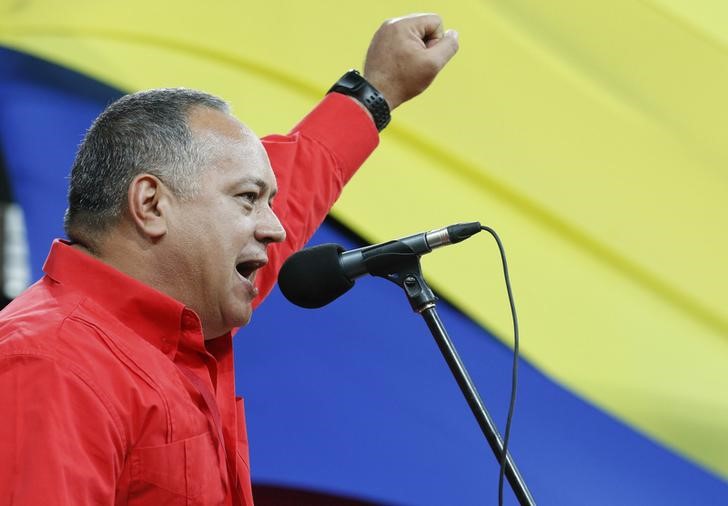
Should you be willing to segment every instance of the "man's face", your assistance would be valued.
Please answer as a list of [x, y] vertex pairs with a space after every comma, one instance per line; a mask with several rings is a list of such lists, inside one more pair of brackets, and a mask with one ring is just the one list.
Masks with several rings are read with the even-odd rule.
[[206, 165], [200, 168], [200, 190], [190, 199], [173, 198], [169, 222], [169, 231], [165, 239], [170, 260], [176, 262], [173, 272], [176, 298], [194, 309], [201, 318], [206, 339], [217, 337], [233, 328], [245, 325], [251, 317], [253, 300], [257, 294], [254, 283], [257, 270], [267, 262], [266, 248], [270, 243], [283, 241], [286, 233], [270, 206], [277, 190], [276, 181], [266, 153], [260, 141], [244, 126], [229, 115], [208, 108], [195, 108], [190, 115], [189, 124], [194, 136], [204, 147]]

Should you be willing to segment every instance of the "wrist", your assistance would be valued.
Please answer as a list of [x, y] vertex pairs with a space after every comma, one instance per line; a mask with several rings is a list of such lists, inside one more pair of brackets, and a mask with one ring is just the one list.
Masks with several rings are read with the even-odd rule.
[[363, 108], [368, 112], [378, 131], [382, 131], [387, 125], [391, 119], [390, 112], [390, 106], [384, 95], [372, 84], [355, 70], [350, 70], [335, 83], [329, 91], [345, 95], [354, 100]]
[[370, 74], [365, 71], [363, 75], [365, 79], [381, 93], [389, 106], [390, 112], [400, 105], [404, 101], [399, 99], [397, 95], [389, 85], [391, 80], [384, 77], [380, 77], [374, 73]]

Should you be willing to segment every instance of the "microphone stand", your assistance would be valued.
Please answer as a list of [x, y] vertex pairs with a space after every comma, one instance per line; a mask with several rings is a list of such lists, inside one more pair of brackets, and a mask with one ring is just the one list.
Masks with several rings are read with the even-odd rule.
[[[481, 429], [498, 462], [501, 463], [503, 452], [503, 440], [478, 393], [447, 332], [436, 310], [437, 298], [422, 276], [419, 257], [414, 255], [398, 255], [398, 260], [393, 263], [389, 255], [389, 261], [377, 265], [376, 261], [369, 264], [369, 272], [374, 275], [385, 278], [403, 288], [413, 310], [423, 317]], [[521, 506], [535, 506], [535, 502], [509, 452], [505, 461], [505, 474], [511, 487]]]

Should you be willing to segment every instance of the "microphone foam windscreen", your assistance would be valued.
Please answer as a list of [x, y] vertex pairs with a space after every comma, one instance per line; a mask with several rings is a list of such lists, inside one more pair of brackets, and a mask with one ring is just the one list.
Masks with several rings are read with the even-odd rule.
[[280, 271], [278, 279], [280, 288], [284, 296], [292, 303], [305, 308], [319, 308], [333, 301], [353, 287], [354, 282], [347, 277], [341, 267], [339, 259], [340, 253], [344, 251], [342, 247], [336, 244], [324, 244], [302, 250], [291, 256], [283, 265]]

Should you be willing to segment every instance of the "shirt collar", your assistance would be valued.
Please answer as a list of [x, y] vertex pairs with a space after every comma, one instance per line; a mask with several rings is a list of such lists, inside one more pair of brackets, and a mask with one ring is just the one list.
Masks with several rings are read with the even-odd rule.
[[187, 335], [194, 334], [199, 335], [199, 341], [196, 346], [204, 350], [204, 340], [199, 319], [194, 311], [167, 295], [117, 270], [100, 260], [72, 246], [66, 241], [57, 239], [53, 243], [43, 270], [53, 280], [77, 291], [92, 299], [126, 326], [149, 342], [171, 358], [176, 354], [182, 331]]

